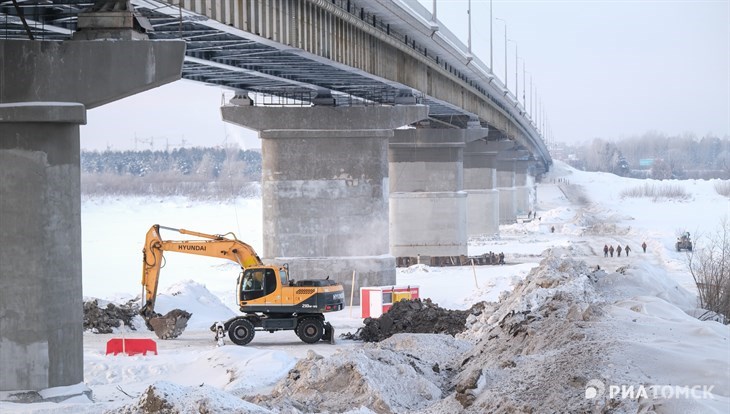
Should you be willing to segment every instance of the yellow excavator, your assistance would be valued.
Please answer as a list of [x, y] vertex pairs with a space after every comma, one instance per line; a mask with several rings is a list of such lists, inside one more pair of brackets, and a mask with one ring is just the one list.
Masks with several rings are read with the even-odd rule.
[[[236, 238], [235, 234], [212, 235], [188, 230], [162, 226], [155, 224], [147, 231], [143, 253], [142, 284], [144, 288], [145, 302], [140, 311], [149, 329], [162, 339], [172, 339], [180, 335], [186, 327], [191, 314], [183, 310], [176, 309], [163, 316], [154, 311], [160, 272], [163, 265], [165, 252], [174, 252], [226, 259], [236, 263], [242, 268], [236, 283], [237, 300], [242, 314], [227, 321], [222, 325], [232, 342], [238, 345], [246, 345], [253, 339], [256, 331], [270, 331], [293, 330], [304, 343], [315, 343], [321, 340], [334, 342], [334, 328], [325, 320], [324, 313], [342, 310], [344, 306], [344, 291], [342, 286], [328, 278], [324, 279], [294, 281], [290, 279], [288, 266], [265, 266], [252, 247]], [[162, 229], [200, 238], [187, 240], [163, 240], [159, 234]], [[214, 324], [211, 330], [221, 329]]]

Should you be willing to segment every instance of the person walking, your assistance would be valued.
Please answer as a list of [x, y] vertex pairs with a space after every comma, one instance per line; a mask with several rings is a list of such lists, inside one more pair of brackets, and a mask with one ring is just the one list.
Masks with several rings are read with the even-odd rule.
[[604, 253], [604, 257], [608, 257], [608, 254], [609, 250], [608, 245], [604, 245], [603, 251]]
[[619, 244], [616, 249], [617, 253], [617, 257], [620, 257], [622, 249], [622, 248]]
[[613, 257], [614, 251], [614, 247], [611, 245], [609, 248], [610, 257]]
[[641, 246], [643, 250], [644, 253], [646, 253], [646, 249], [647, 247], [646, 242], [643, 242]]
[[625, 249], [624, 250], [627, 257], [629, 256], [629, 253], [631, 249], [630, 249], [629, 245], [626, 245]]

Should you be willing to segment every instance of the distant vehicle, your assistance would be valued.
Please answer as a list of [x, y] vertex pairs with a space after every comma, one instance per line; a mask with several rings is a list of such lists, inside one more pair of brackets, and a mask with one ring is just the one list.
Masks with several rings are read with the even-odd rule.
[[693, 246], [690, 237], [690, 233], [688, 232], [684, 232], [681, 236], [677, 238], [676, 245], [676, 249], [679, 253], [682, 249], [690, 251], [692, 251]]

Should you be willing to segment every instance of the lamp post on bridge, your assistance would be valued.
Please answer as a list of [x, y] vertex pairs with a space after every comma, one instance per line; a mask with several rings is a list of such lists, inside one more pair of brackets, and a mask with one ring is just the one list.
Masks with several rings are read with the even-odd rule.
[[530, 113], [531, 121], [533, 117], [534, 118], [533, 106], [534, 98], [533, 91], [532, 74], [530, 73], [531, 74], [530, 81]]
[[472, 25], [471, 0], [468, 0], [467, 6], [468, 6], [467, 10], [468, 16], [468, 49], [467, 66], [470, 61], [471, 61], [472, 57]]
[[507, 22], [503, 19], [497, 17], [496, 20], [501, 21], [503, 22], [504, 26], [504, 40], [505, 60], [504, 58], [505, 65], [505, 69], [504, 82], [505, 88], [508, 92], [508, 85], [507, 83], [508, 79], [507, 48]]
[[518, 46], [515, 40], [511, 39], [507, 39], [507, 43], [508, 42], [514, 43], [515, 47], [515, 92], [514, 90], [516, 102], [517, 101], [518, 103]]
[[522, 104], [525, 108], [525, 111], [527, 111], [527, 102], [525, 99], [525, 91], [527, 88], [527, 79], [525, 76], [526, 71], [525, 70], [525, 60], [526, 59], [522, 58]]
[[492, 0], [490, 0], [490, 63], [489, 68], [491, 73], [494, 73], [493, 68], [493, 25], [492, 4]]

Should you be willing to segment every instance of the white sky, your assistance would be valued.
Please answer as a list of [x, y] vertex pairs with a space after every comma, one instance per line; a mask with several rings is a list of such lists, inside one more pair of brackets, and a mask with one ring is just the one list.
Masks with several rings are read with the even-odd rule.
[[[689, 1], [576, 1], [534, 0], [530, 1], [493, 1], [493, 16], [507, 21], [507, 37], [517, 42], [519, 57], [519, 97], [523, 91], [522, 58], [527, 71], [528, 107], [530, 78], [545, 111], [555, 141], [579, 142], [596, 138], [616, 139], [656, 131], [667, 134], [730, 135], [730, 0]], [[234, 142], [245, 148], [259, 145], [255, 132], [222, 123], [219, 110], [222, 89], [183, 80], [89, 111], [87, 126], [82, 127], [82, 149], [129, 149], [138, 148], [164, 149], [170, 147], [201, 145], [214, 146]], [[488, 65], [490, 60], [489, 0], [472, 0], [473, 53]], [[466, 43], [467, 35], [467, 0], [438, 0], [438, 18]], [[504, 24], [495, 20], [493, 60], [495, 74], [504, 79]], [[508, 83], [513, 92], [515, 77], [515, 43], [508, 43]], [[430, 11], [433, 0], [420, 0]]]

